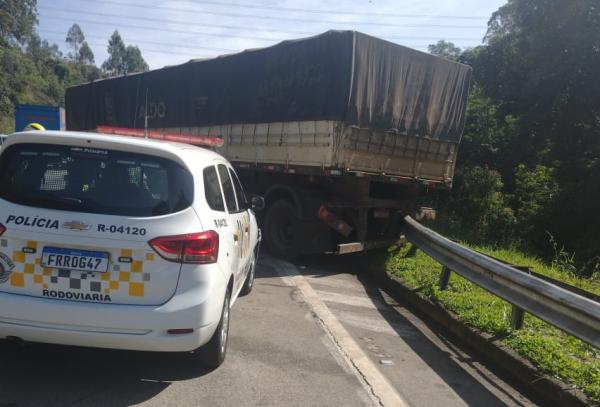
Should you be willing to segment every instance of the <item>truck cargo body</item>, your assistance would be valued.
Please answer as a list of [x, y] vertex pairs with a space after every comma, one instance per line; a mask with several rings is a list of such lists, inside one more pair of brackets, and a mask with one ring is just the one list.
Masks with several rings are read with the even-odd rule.
[[65, 111], [62, 107], [55, 106], [31, 105], [21, 104], [17, 104], [15, 108], [15, 131], [19, 132], [24, 130], [29, 124], [34, 123], [41, 124], [46, 130], [65, 130]]
[[223, 137], [224, 141], [223, 147], [217, 150], [231, 161], [272, 168], [276, 164], [280, 170], [293, 170], [300, 173], [322, 174], [324, 169], [338, 169], [344, 173], [359, 173], [385, 175], [407, 179], [441, 183], [451, 183], [458, 143], [404, 135], [392, 131], [387, 131], [349, 126], [342, 122], [322, 120], [318, 121], [267, 123], [251, 123], [189, 128], [165, 128], [160, 130], [182, 133]]
[[249, 191], [266, 197], [267, 208], [262, 220], [266, 242], [278, 255], [292, 255], [298, 252], [347, 251], [361, 250], [378, 242], [388, 242], [397, 237], [401, 215], [411, 211], [419, 184], [451, 186], [459, 142], [462, 134], [471, 68], [362, 34], [348, 31], [331, 31], [319, 36], [295, 41], [286, 41], [272, 47], [169, 67], [145, 73], [104, 80], [67, 89], [67, 127], [71, 130], [92, 130], [101, 125], [142, 128], [146, 120], [149, 128], [174, 132], [222, 137], [225, 143], [218, 151], [236, 165]]

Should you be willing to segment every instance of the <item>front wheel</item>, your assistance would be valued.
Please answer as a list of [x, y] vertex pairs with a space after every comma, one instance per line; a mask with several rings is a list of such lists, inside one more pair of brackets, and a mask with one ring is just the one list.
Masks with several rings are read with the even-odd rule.
[[208, 343], [196, 350], [193, 354], [203, 366], [211, 369], [215, 369], [222, 365], [225, 360], [228, 342], [228, 337], [230, 313], [230, 291], [228, 290], [224, 300], [221, 318], [216, 330], [211, 339]]
[[297, 232], [298, 221], [293, 204], [285, 200], [278, 200], [271, 205], [267, 211], [263, 228], [265, 243], [270, 253], [277, 257], [285, 259], [293, 259], [301, 253], [297, 246]]

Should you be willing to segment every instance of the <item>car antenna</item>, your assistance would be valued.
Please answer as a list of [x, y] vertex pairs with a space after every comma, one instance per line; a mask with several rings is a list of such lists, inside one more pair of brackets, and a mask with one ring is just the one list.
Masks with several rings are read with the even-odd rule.
[[144, 138], [148, 139], [148, 87], [146, 90], [145, 106], [144, 125]]

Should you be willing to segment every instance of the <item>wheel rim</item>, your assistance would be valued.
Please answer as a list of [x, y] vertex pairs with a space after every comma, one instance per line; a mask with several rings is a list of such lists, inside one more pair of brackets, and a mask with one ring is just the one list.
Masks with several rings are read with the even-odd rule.
[[224, 307], [223, 313], [223, 317], [220, 335], [221, 337], [221, 352], [222, 356], [225, 352], [227, 343], [228, 336], [229, 316], [230, 311], [229, 308], [229, 301], [230, 300], [226, 299], [226, 303]]
[[252, 259], [252, 263], [250, 266], [250, 274], [248, 277], [248, 288], [252, 288], [252, 286], [254, 283], [254, 275], [256, 272], [256, 257], [258, 253], [258, 249], [254, 249], [254, 256]]
[[253, 285], [253, 283], [255, 275], [256, 260], [254, 259], [252, 262], [250, 270], [248, 285], [248, 288], [251, 288]]
[[280, 216], [277, 220], [273, 226], [274, 231], [273, 235], [274, 235], [279, 244], [285, 247], [289, 247], [293, 245], [294, 240], [294, 236], [293, 232], [294, 228], [292, 219], [287, 216]]

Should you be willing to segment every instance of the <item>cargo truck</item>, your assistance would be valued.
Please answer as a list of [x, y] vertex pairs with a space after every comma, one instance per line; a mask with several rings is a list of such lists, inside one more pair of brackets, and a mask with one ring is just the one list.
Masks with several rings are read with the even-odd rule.
[[263, 239], [273, 255], [290, 258], [299, 254], [324, 252], [349, 253], [389, 244], [398, 239], [402, 218], [416, 210], [415, 201], [420, 187], [451, 187], [458, 147], [464, 126], [466, 105], [471, 71], [470, 67], [353, 31], [329, 31], [321, 35], [205, 60], [199, 60], [142, 73], [101, 80], [68, 89], [66, 94], [67, 128], [71, 130], [93, 130], [102, 125], [138, 128], [223, 138], [223, 146], [216, 149], [236, 166], [247, 191], [265, 197], [266, 207], [260, 217]]

